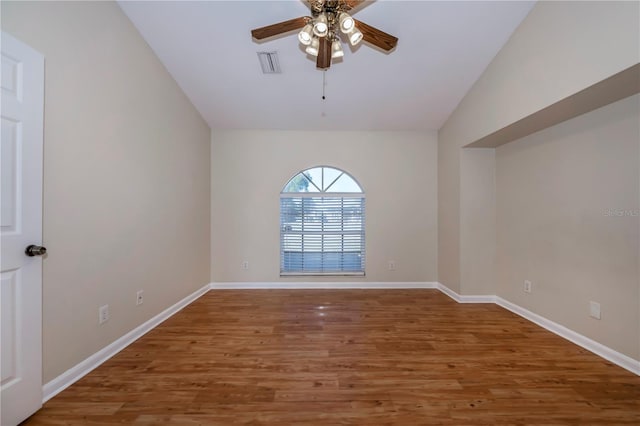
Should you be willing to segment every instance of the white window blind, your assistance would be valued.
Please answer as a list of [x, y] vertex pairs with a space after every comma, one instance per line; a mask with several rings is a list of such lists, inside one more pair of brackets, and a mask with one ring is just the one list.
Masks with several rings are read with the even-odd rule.
[[[343, 172], [333, 168], [322, 167], [311, 169], [301, 173], [289, 181], [281, 195], [280, 202], [280, 240], [281, 256], [280, 269], [281, 275], [319, 275], [323, 274], [344, 275], [364, 275], [365, 257], [365, 198], [355, 180]], [[342, 188], [348, 188], [348, 192], [335, 192]]]

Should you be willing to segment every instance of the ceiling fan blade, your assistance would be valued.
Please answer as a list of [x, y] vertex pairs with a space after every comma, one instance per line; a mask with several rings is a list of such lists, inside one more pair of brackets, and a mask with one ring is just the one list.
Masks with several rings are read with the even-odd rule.
[[317, 68], [321, 69], [325, 69], [325, 70], [329, 68], [331, 64], [331, 43], [327, 39], [327, 37], [321, 37], [319, 40], [319, 45], [317, 61]]
[[271, 37], [277, 35], [300, 29], [305, 26], [307, 22], [312, 18], [309, 17], [301, 17], [293, 19], [251, 30], [252, 37], [258, 40], [260, 40]]
[[398, 40], [398, 38], [384, 32], [374, 27], [368, 25], [360, 21], [353, 19], [356, 23], [356, 27], [362, 32], [364, 41], [366, 41], [386, 51], [389, 51], [396, 47]]

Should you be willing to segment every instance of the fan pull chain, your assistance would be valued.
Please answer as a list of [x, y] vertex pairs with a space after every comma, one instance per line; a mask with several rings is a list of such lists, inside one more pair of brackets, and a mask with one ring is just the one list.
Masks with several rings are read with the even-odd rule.
[[324, 100], [326, 99], [325, 95], [326, 79], [326, 70], [323, 70], [323, 76], [322, 93], [322, 99]]

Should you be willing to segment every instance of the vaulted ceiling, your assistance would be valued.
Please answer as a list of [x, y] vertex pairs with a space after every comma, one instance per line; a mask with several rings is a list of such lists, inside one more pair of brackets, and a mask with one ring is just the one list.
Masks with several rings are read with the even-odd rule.
[[[335, 61], [326, 74], [316, 68], [315, 59], [305, 54], [298, 42], [295, 32], [259, 43], [251, 39], [251, 29], [309, 14], [308, 3], [300, 0], [264, 1], [202, 1], [198, 2], [120, 1], [121, 7], [201, 114], [213, 129], [364, 130], [414, 130], [439, 129], [534, 5], [534, 1], [369, 1], [352, 11], [353, 17], [399, 38], [398, 46], [388, 55], [364, 42], [353, 49], [346, 46], [343, 61]], [[281, 74], [263, 75], [257, 56], [258, 51], [277, 51], [282, 70]], [[323, 86], [327, 98], [322, 100]]]

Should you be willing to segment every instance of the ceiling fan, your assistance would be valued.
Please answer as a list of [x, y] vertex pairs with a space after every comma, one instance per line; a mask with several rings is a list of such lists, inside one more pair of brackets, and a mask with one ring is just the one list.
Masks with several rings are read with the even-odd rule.
[[325, 70], [330, 67], [332, 58], [338, 58], [344, 56], [339, 33], [345, 35], [353, 47], [363, 40], [386, 51], [391, 51], [397, 44], [398, 38], [366, 24], [353, 18], [347, 12], [368, 0], [308, 0], [312, 16], [305, 16], [251, 30], [252, 37], [257, 40], [261, 40], [300, 29], [298, 36], [299, 42], [306, 47], [305, 50], [307, 54], [317, 57], [316, 64], [319, 69]]

